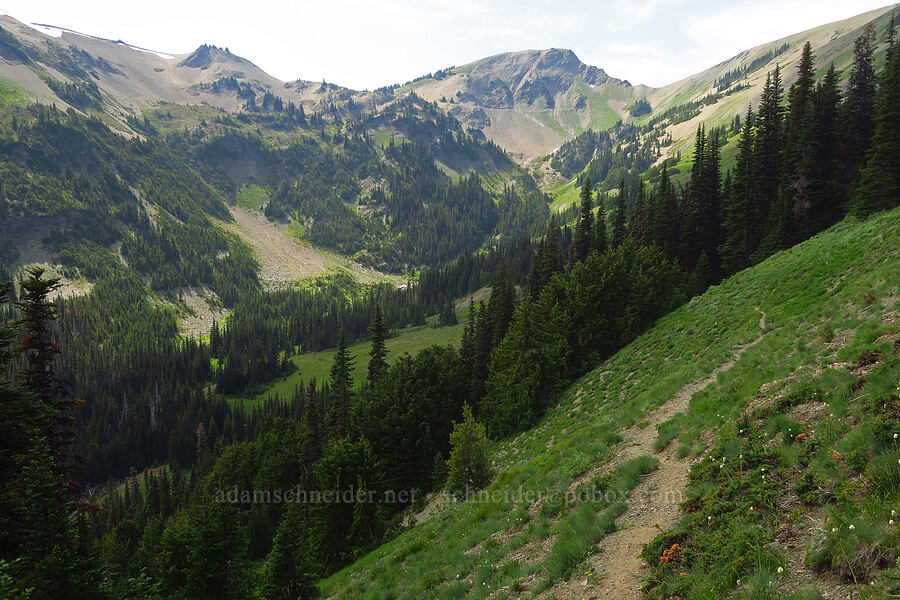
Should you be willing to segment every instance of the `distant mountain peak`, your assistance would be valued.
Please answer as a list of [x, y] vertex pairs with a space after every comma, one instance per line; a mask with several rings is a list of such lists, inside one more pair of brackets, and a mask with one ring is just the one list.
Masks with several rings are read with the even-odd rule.
[[203, 44], [186, 58], [179, 63], [178, 67], [184, 67], [206, 69], [215, 62], [226, 60], [244, 62], [250, 62], [233, 54], [232, 54], [228, 48], [221, 48], [217, 46], [208, 44]]

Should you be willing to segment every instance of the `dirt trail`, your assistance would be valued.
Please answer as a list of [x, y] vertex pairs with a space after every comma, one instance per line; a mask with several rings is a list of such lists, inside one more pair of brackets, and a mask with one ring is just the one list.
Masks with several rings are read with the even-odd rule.
[[[736, 349], [734, 357], [713, 370], [708, 377], [685, 385], [667, 402], [647, 415], [648, 424], [642, 427], [635, 425], [622, 431], [622, 440], [616, 456], [605, 470], [611, 470], [623, 462], [642, 455], [655, 455], [659, 460], [659, 468], [644, 478], [629, 494], [628, 507], [616, 520], [617, 530], [599, 542], [599, 552], [589, 557], [590, 572], [600, 580], [596, 585], [591, 585], [587, 576], [583, 572], [549, 590], [546, 596], [585, 599], [614, 597], [618, 600], [640, 599], [641, 595], [641, 580], [645, 566], [639, 555], [644, 547], [658, 535], [672, 527], [680, 515], [679, 505], [682, 501], [690, 467], [698, 458], [678, 458], [675, 444], [671, 444], [657, 453], [653, 447], [657, 437], [656, 426], [668, 420], [678, 413], [686, 413], [692, 396], [717, 380], [718, 375], [734, 365], [746, 349], [761, 341], [765, 334], [761, 333], [756, 339]], [[761, 330], [766, 328], [766, 313], [757, 308], [761, 315], [759, 323]]]

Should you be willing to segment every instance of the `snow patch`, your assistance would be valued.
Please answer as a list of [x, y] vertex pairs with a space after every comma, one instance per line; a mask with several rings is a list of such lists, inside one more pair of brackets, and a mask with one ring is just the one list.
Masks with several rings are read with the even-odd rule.
[[28, 25], [46, 35], [50, 37], [61, 38], [63, 33], [63, 29], [55, 27], [36, 24], [32, 23]]

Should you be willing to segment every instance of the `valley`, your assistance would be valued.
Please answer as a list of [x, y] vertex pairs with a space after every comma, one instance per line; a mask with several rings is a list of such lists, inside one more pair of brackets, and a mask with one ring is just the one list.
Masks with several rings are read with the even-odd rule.
[[[369, 91], [302, 79], [282, 81], [229, 49], [206, 42], [190, 52], [171, 53], [0, 14], [0, 598], [14, 600], [245, 600], [453, 598], [854, 599], [886, 600], [900, 594], [900, 396], [900, 44], [894, 4], [758, 45], [680, 81], [653, 88], [585, 63], [569, 48], [512, 49]], [[361, 52], [362, 43], [350, 35], [321, 50]]]

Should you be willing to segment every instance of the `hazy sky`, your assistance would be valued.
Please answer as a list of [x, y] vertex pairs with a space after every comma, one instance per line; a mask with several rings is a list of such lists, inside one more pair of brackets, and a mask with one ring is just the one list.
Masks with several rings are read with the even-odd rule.
[[884, 0], [559, 0], [417, 0], [220, 1], [164, 0], [137, 3], [120, 0], [0, 0], [0, 9], [25, 21], [47, 23], [168, 53], [188, 53], [204, 42], [227, 47], [281, 80], [324, 80], [358, 89], [369, 89], [406, 80], [451, 65], [460, 65], [495, 53], [532, 48], [572, 48], [584, 62], [601, 67], [614, 77], [655, 86], [665, 85], [720, 62], [747, 48], [832, 21], [887, 5]]

